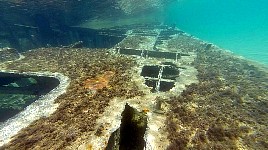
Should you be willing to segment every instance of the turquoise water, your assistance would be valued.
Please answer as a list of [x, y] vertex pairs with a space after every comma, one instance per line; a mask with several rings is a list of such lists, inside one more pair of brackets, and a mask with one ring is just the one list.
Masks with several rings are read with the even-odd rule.
[[219, 46], [220, 47], [231, 51], [246, 58], [268, 65], [268, 0], [205, 0], [180, 0], [179, 3], [174, 3], [168, 7], [166, 17], [166, 22], [171, 24], [175, 23], [179, 28], [203, 40], [211, 42]]

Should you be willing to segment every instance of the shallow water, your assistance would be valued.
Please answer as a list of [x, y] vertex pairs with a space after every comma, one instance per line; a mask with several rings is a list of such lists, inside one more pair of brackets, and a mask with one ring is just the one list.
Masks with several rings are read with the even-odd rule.
[[268, 63], [268, 8], [267, 10], [268, 1], [264, 0], [260, 0], [256, 1], [252, 0], [227, 0], [223, 1], [219, 0], [182, 0], [168, 7], [168, 11], [166, 15], [166, 21], [170, 24], [176, 24], [181, 29], [201, 39], [214, 43], [222, 48], [230, 50], [236, 54], [243, 56], [246, 58], [254, 60], [267, 65]]

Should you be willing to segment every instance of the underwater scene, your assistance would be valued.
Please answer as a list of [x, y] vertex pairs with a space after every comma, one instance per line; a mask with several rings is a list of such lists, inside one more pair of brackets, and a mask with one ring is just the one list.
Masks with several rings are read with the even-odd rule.
[[266, 0], [253, 1], [225, 0], [81, 0], [74, 1], [56, 0], [40, 0], [36, 1], [22, 0], [0, 0], [0, 150], [145, 150], [232, 150], [268, 150], [268, 12]]

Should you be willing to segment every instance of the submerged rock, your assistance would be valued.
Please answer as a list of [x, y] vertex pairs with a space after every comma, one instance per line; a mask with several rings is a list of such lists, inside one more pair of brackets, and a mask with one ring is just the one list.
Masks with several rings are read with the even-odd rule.
[[6, 47], [4, 48], [0, 48], [0, 63], [3, 62], [8, 61], [12, 61], [18, 59], [19, 59], [20, 55], [17, 50], [12, 48]]

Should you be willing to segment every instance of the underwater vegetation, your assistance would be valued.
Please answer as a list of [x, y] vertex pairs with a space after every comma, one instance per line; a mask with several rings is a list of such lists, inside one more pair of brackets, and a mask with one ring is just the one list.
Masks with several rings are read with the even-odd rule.
[[[0, 64], [0, 68], [6, 70], [15, 70], [15, 72], [59, 72], [70, 78], [71, 82], [65, 93], [59, 96], [55, 101], [59, 105], [56, 111], [50, 116], [39, 119], [20, 131], [11, 141], [0, 149], [75, 149], [84, 143], [87, 149], [93, 149], [89, 136], [94, 135], [95, 139], [102, 138], [109, 130], [105, 124], [98, 125], [97, 119], [101, 119], [110, 102], [118, 98], [124, 102], [129, 99], [137, 101], [138, 106], [142, 102], [150, 104], [151, 98], [141, 99], [151, 94], [161, 94], [155, 98], [154, 111], [147, 107], [141, 107], [140, 111], [129, 107], [133, 106], [124, 103], [125, 109], [122, 114], [121, 126], [111, 135], [109, 141], [105, 141], [109, 146], [105, 148], [115, 148], [119, 146], [125, 148], [136, 147], [128, 144], [133, 144], [142, 149], [147, 145], [146, 132], [150, 130], [150, 113], [158, 116], [167, 117], [165, 127], [159, 128], [156, 132], [165, 135], [160, 140], [159, 147], [170, 142], [169, 149], [267, 149], [267, 116], [268, 75], [267, 71], [254, 64], [236, 57], [219, 49], [211, 44], [205, 43], [181, 32], [178, 36], [172, 36], [165, 32], [159, 37], [158, 44], [153, 45], [147, 43], [157, 43], [155, 38], [149, 38], [139, 34], [148, 34], [136, 30], [137, 36], [128, 36], [121, 45], [122, 50], [132, 50], [131, 47], [138, 48], [134, 54], [141, 56], [141, 49], [149, 45], [153, 50], [180, 50], [184, 53], [177, 59], [177, 55], [171, 55], [176, 57], [160, 57], [165, 54], [177, 54], [169, 52], [150, 52], [156, 59], [162, 61], [157, 65], [148, 65], [151, 58], [142, 59], [148, 62], [141, 68], [141, 76], [158, 78], [161, 70], [161, 79], [168, 79], [173, 80], [171, 86], [164, 86], [163, 90], [159, 89], [160, 93], [154, 93], [145, 90], [140, 84], [144, 82], [135, 82], [132, 77], [137, 78], [134, 73], [140, 64], [139, 60], [132, 57], [114, 54], [104, 49], [89, 49], [76, 47], [76, 44], [68, 47], [48, 48], [41, 48], [22, 53], [26, 57], [12, 62], [6, 61]], [[182, 93], [174, 91], [168, 94], [164, 93], [175, 86], [175, 82], [183, 82], [183, 89], [186, 82], [188, 86]], [[192, 82], [188, 80], [195, 80], [196, 70], [187, 74], [186, 70], [194, 67], [198, 70], [198, 82]], [[181, 80], [182, 75], [190, 79], [185, 81]], [[153, 31], [149, 31], [149, 35], [156, 36]], [[166, 132], [169, 141], [166, 142]], [[115, 106], [120, 105], [117, 100]], [[110, 114], [115, 110], [108, 110]], [[135, 132], [128, 130], [134, 128]]]
[[198, 77], [199, 83], [189, 85], [180, 96], [171, 97], [170, 105], [171, 109], [166, 120], [168, 135], [171, 143], [168, 149], [236, 149], [268, 149], [268, 134], [267, 129], [268, 119], [268, 92], [267, 88], [268, 82], [268, 76], [267, 71], [262, 70], [246, 61], [213, 47], [210, 47], [206, 49], [197, 51], [197, 57], [193, 65], [198, 69]]
[[[26, 58], [6, 64], [5, 68], [15, 70], [19, 72], [39, 71], [60, 72], [72, 79], [67, 91], [55, 100], [59, 105], [58, 109], [50, 116], [46, 118], [42, 118], [34, 122], [28, 127], [23, 129], [6, 145], [0, 148], [1, 149], [65, 149], [70, 145], [75, 146], [79, 145], [84, 140], [95, 130], [96, 120], [104, 111], [110, 100], [116, 97], [121, 97], [130, 98], [139, 95], [143, 95], [142, 91], [139, 91], [137, 86], [130, 81], [130, 74], [127, 73], [130, 68], [135, 65], [134, 61], [128, 57], [111, 55], [109, 52], [103, 50], [59, 48], [52, 48], [48, 49], [42, 48], [23, 53]], [[101, 86], [92, 94], [92, 85], [84, 81], [94, 80], [99, 82]]]

